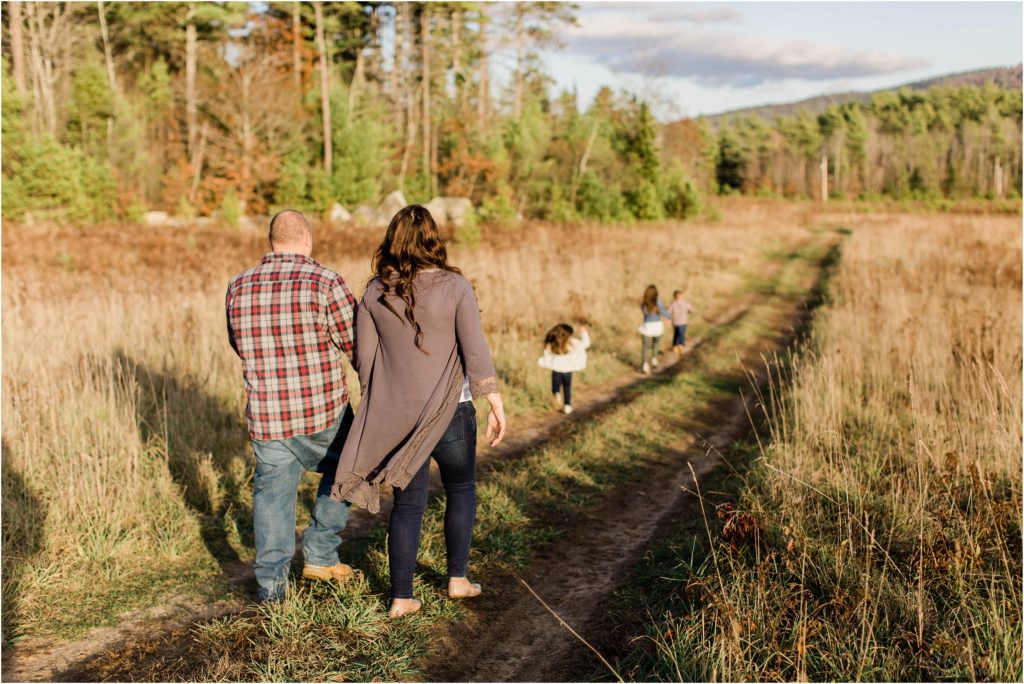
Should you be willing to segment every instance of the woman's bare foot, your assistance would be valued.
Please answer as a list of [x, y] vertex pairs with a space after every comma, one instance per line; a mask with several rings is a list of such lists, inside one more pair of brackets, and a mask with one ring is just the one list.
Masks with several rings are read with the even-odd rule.
[[416, 599], [393, 599], [388, 614], [389, 618], [398, 618], [419, 611], [422, 606], [421, 602]]
[[482, 590], [480, 584], [476, 583], [470, 583], [466, 577], [453, 577], [449, 579], [448, 593], [450, 598], [467, 598], [479, 596]]

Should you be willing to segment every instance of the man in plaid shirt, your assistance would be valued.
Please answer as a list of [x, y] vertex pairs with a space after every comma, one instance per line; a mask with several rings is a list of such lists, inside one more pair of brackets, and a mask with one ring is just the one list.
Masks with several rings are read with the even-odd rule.
[[341, 581], [352, 575], [352, 568], [338, 561], [339, 532], [347, 525], [349, 505], [330, 498], [339, 455], [352, 420], [341, 356], [353, 357], [355, 301], [342, 277], [311, 259], [312, 229], [305, 217], [299, 211], [284, 210], [271, 219], [269, 236], [271, 249], [256, 266], [232, 278], [225, 295], [229, 343], [241, 359], [247, 398], [246, 416], [256, 461], [253, 504], [256, 556], [254, 564], [260, 602], [283, 600], [294, 550], [296, 489], [304, 470], [323, 473], [309, 524], [303, 535], [304, 577]]

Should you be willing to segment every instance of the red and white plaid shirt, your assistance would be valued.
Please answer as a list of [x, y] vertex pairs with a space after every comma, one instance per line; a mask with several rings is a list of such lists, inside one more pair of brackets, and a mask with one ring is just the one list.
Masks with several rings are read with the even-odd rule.
[[270, 252], [264, 256], [259, 265], [234, 277], [227, 288], [226, 307], [229, 342], [242, 361], [247, 400], [246, 414], [251, 438], [261, 440], [284, 439], [295, 435], [316, 433], [330, 426], [348, 399], [341, 353], [352, 359], [354, 348], [354, 314], [356, 302], [341, 276], [301, 254]]

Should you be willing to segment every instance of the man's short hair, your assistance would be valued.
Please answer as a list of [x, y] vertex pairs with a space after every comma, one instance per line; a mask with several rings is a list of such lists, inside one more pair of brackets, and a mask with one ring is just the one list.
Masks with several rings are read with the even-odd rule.
[[277, 213], [270, 221], [269, 239], [272, 244], [296, 244], [303, 240], [307, 232], [311, 232], [311, 227], [305, 216], [299, 211], [291, 209], [286, 209]]

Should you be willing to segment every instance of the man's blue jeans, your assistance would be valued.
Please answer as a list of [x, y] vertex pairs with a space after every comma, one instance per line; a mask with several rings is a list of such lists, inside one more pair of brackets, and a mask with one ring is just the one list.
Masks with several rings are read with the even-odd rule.
[[340, 452], [352, 423], [353, 413], [347, 405], [332, 425], [321, 432], [278, 440], [252, 440], [256, 464], [254, 481], [253, 512], [256, 553], [254, 568], [260, 601], [284, 599], [290, 566], [295, 550], [296, 504], [298, 482], [306, 470], [322, 473], [309, 525], [303, 535], [303, 554], [306, 565], [333, 566], [339, 562], [337, 549], [341, 542], [339, 534], [347, 524], [350, 505], [330, 499]]

